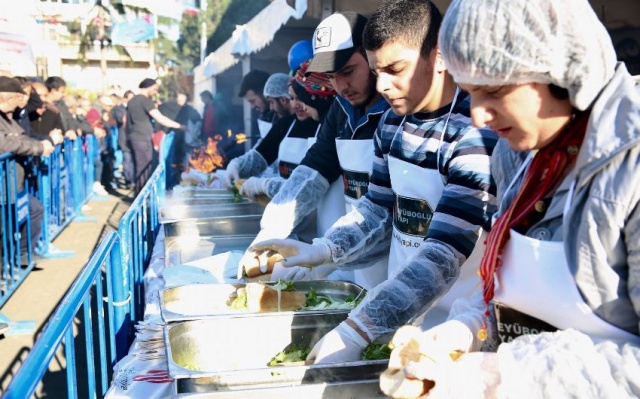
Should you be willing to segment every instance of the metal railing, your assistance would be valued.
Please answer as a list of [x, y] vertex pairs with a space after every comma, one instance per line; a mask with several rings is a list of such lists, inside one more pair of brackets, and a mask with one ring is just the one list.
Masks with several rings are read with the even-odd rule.
[[144, 293], [143, 278], [144, 270], [150, 259], [155, 239], [159, 230], [158, 204], [160, 197], [164, 194], [165, 174], [165, 166], [162, 162], [155, 170], [128, 210], [119, 221], [118, 232], [123, 244], [122, 249], [122, 271], [114, 270], [114, 275], [122, 279], [113, 287], [113, 301], [118, 305], [115, 310], [115, 324], [118, 329], [117, 337], [118, 359], [125, 355], [133, 332], [133, 321], [141, 319], [144, 309]]
[[[79, 394], [78, 381], [82, 381], [83, 397], [95, 397], [99, 393], [102, 397], [108, 389], [110, 380], [110, 373], [116, 362], [116, 350], [114, 320], [114, 306], [112, 301], [113, 272], [122, 261], [120, 254], [121, 242], [116, 232], [110, 232], [102, 241], [53, 313], [33, 348], [8, 387], [3, 398], [8, 399], [21, 399], [30, 398], [35, 392], [60, 346], [64, 345], [66, 364], [67, 398], [77, 398]], [[77, 366], [81, 359], [86, 379], [80, 377], [81, 372]], [[82, 349], [84, 357], [76, 356], [76, 345]], [[96, 351], [94, 339], [97, 335], [99, 357], [95, 357]], [[74, 321], [77, 316], [81, 320], [77, 326]], [[78, 328], [78, 334], [74, 335], [74, 326]], [[94, 310], [97, 318], [93, 319]], [[103, 297], [105, 289], [107, 296]]]
[[[0, 307], [4, 304], [34, 267], [33, 256], [35, 252], [44, 257], [70, 257], [75, 255], [75, 251], [60, 251], [53, 246], [52, 242], [72, 220], [78, 220], [82, 216], [81, 207], [91, 198], [94, 175], [94, 154], [96, 150], [95, 138], [90, 135], [71, 141], [66, 139], [62, 145], [57, 146], [49, 157], [17, 157], [10, 153], [0, 154], [0, 197], [2, 201], [1, 233], [2, 243], [0, 249], [2, 260], [2, 272], [0, 276]], [[31, 241], [32, 222], [30, 218], [31, 212], [30, 195], [41, 203], [44, 211], [39, 229], [41, 233], [37, 243]], [[22, 235], [26, 242], [26, 248], [20, 249], [20, 239]], [[24, 181], [24, 188], [18, 189]]]
[[[134, 321], [142, 319], [145, 301], [143, 277], [145, 269], [148, 265], [160, 225], [158, 209], [159, 201], [165, 190], [165, 158], [167, 141], [164, 139], [160, 165], [155, 170], [119, 223], [118, 232], [109, 232], [92, 256], [52, 315], [38, 340], [6, 390], [3, 399], [24, 398], [32, 397], [60, 347], [63, 343], [65, 348], [67, 387], [68, 398], [85, 397], [95, 397], [98, 392], [103, 396], [108, 389], [113, 366], [126, 355], [134, 337]], [[83, 365], [86, 369], [86, 380], [79, 378], [78, 358], [74, 350], [79, 345], [84, 351]], [[74, 321], [82, 311], [80, 331], [85, 333], [74, 335]], [[95, 357], [94, 336], [99, 341], [99, 357]], [[92, 319], [92, 311], [96, 311], [97, 319]]]
[[[17, 172], [21, 171], [24, 175], [24, 170], [10, 154], [1, 154], [0, 159], [0, 193], [1, 209], [0, 213], [1, 231], [1, 245], [0, 250], [2, 261], [0, 280], [0, 306], [5, 303], [9, 296], [14, 292], [34, 266], [32, 258], [31, 228], [29, 206], [28, 181], [24, 179], [24, 187], [20, 190], [18, 184], [19, 178]], [[22, 254], [21, 243], [22, 234], [26, 235], [26, 253]], [[22, 267], [24, 257], [27, 263]]]

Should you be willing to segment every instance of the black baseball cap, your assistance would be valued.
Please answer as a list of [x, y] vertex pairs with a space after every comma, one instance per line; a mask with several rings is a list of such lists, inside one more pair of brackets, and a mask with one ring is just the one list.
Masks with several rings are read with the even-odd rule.
[[158, 83], [157, 82], [155, 79], [147, 78], [145, 78], [144, 81], [143, 79], [139, 85], [139, 88], [144, 89], [144, 88], [148, 88]]
[[26, 94], [21, 85], [17, 80], [6, 76], [0, 76], [0, 92], [17, 93]]
[[360, 14], [353, 12], [337, 12], [325, 19], [319, 24], [314, 33], [313, 42], [314, 56], [306, 72], [331, 73], [340, 70], [354, 53], [358, 47], [362, 46], [362, 37], [367, 18]]

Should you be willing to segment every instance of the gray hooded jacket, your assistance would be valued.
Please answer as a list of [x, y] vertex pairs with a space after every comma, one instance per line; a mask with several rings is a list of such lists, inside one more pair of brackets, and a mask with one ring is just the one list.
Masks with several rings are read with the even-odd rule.
[[[565, 179], [554, 195], [545, 217], [527, 232], [527, 236], [541, 240], [564, 241], [567, 260], [577, 286], [585, 301], [597, 315], [611, 324], [638, 336], [640, 317], [640, 88], [622, 64], [618, 64], [614, 75], [593, 104], [585, 138], [574, 169]], [[502, 397], [517, 397], [524, 391], [532, 397], [557, 397], [559, 387], [564, 387], [575, 397], [607, 397], [616, 398], [640, 396], [640, 348], [632, 343], [607, 341], [595, 343], [587, 336], [574, 330], [520, 337], [509, 344], [502, 344], [498, 350]], [[527, 154], [512, 151], [502, 139], [493, 153], [492, 173], [496, 181], [501, 212], [510, 204], [522, 183], [523, 175], [517, 179], [512, 190], [504, 194]], [[575, 180], [575, 191], [563, 226], [563, 211], [570, 187]]]

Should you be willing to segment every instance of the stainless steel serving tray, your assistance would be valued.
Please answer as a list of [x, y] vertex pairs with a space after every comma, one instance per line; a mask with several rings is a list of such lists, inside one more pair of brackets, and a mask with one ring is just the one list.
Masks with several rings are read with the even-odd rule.
[[203, 392], [296, 385], [330, 382], [369, 380], [377, 379], [379, 375], [386, 367], [386, 360], [313, 365], [268, 367], [268, 363], [273, 357], [292, 343], [300, 347], [312, 347], [321, 338], [346, 318], [346, 314], [327, 314], [325, 318], [314, 314], [271, 313], [262, 317], [229, 317], [187, 321], [168, 324], [164, 330], [169, 374], [176, 379], [178, 392]]
[[216, 197], [198, 198], [166, 197], [160, 201], [159, 206], [160, 209], [164, 209], [168, 207], [181, 206], [216, 205], [214, 204], [234, 204], [249, 203], [250, 201], [245, 198], [238, 200], [232, 195], [223, 195]]
[[[211, 398], [242, 399], [329, 399], [388, 398], [382, 392], [379, 387], [379, 378], [350, 381], [342, 381], [323, 383], [312, 383], [294, 386], [282, 386], [265, 388], [247, 389], [243, 389], [232, 391], [224, 391], [197, 393], [184, 393], [171, 396], [174, 399], [207, 399]], [[202, 392], [197, 390], [204, 387], [201, 385], [189, 385], [189, 380], [178, 380], [177, 389], [183, 388], [182, 392], [188, 392], [183, 389], [185, 388], [189, 389], [194, 388], [193, 392]]]
[[215, 198], [229, 196], [233, 197], [233, 193], [231, 190], [223, 189], [216, 189], [200, 187], [179, 187], [178, 189], [174, 188], [169, 195], [172, 198]]
[[160, 214], [160, 223], [167, 223], [182, 220], [197, 219], [215, 217], [221, 217], [243, 215], [262, 215], [264, 211], [264, 207], [256, 203], [250, 202], [241, 202], [239, 203], [221, 203], [205, 205], [175, 205], [161, 208], [159, 212]]
[[230, 251], [244, 251], [250, 246], [256, 235], [256, 234], [250, 235], [216, 236], [204, 237], [184, 236], [172, 237], [165, 240], [165, 267], [175, 266]]
[[169, 222], [163, 224], [165, 244], [174, 237], [193, 237], [196, 239], [200, 237], [219, 236], [257, 235], [260, 230], [260, 225], [261, 215], [246, 215], [219, 216], [208, 218], [180, 220]]
[[[192, 284], [167, 288], [160, 292], [161, 317], [167, 322], [171, 322], [206, 318], [225, 317], [263, 317], [271, 313], [259, 313], [241, 312], [230, 309], [227, 305], [230, 296], [235, 293], [238, 288], [245, 286], [244, 282], [236, 284]], [[363, 288], [353, 283], [338, 281], [318, 281], [293, 282], [293, 287], [298, 291], [308, 293], [313, 287], [317, 294], [340, 300], [352, 296], [356, 297], [364, 295]], [[315, 314], [319, 317], [324, 317], [328, 314], [338, 313], [347, 315], [350, 310], [322, 310], [320, 311], [306, 311], [280, 312], [280, 314], [290, 314], [302, 313]]]

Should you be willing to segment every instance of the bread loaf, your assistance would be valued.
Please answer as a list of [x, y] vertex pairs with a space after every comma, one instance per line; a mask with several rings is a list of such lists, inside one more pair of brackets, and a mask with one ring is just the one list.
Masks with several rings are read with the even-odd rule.
[[250, 264], [245, 264], [244, 266], [247, 277], [252, 278], [262, 275], [266, 274], [271, 273], [274, 267], [275, 263], [282, 261], [283, 257], [275, 251], [266, 251], [255, 257], [253, 262]]
[[265, 312], [290, 311], [299, 309], [305, 305], [306, 301], [306, 297], [305, 293], [296, 291], [280, 291], [280, 298], [277, 290], [263, 283], [247, 283], [245, 287], [247, 295], [247, 307], [250, 312]]
[[402, 369], [387, 369], [380, 375], [380, 387], [383, 393], [388, 396], [399, 399], [403, 399], [418, 398], [428, 392], [435, 384], [431, 381], [427, 381], [416, 379], [411, 379], [406, 377]]

